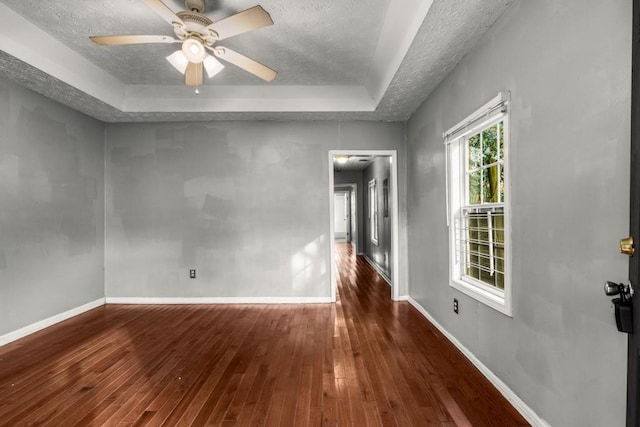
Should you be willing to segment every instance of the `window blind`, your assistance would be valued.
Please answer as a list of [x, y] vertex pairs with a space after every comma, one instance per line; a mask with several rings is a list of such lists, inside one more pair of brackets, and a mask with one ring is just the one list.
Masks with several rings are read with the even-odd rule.
[[497, 96], [477, 110], [472, 114], [445, 132], [443, 134], [444, 143], [448, 145], [452, 142], [476, 131], [481, 128], [487, 123], [495, 119], [501, 115], [507, 113], [507, 104], [510, 99], [510, 93], [507, 91], [502, 91]]

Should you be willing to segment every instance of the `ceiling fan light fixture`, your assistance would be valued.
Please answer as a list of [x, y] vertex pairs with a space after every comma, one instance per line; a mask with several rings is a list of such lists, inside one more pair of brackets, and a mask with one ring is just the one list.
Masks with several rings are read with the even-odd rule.
[[277, 76], [277, 72], [261, 63], [232, 50], [213, 45], [218, 41], [274, 24], [271, 16], [259, 5], [250, 8], [215, 22], [201, 13], [205, 10], [205, 0], [183, 0], [187, 10], [175, 13], [165, 4], [165, 0], [143, 0], [149, 7], [173, 27], [176, 38], [162, 35], [127, 35], [93, 36], [89, 38], [96, 44], [107, 46], [142, 44], [163, 44], [181, 43], [181, 49], [165, 58], [185, 77], [185, 85], [190, 86], [201, 86], [205, 68], [210, 79], [222, 70], [223, 65], [208, 54], [207, 50], [213, 51], [213, 55], [267, 82], [271, 82]]
[[185, 74], [189, 61], [185, 55], [180, 49], [172, 54], [166, 57], [166, 58], [171, 65], [178, 70], [181, 74]]
[[202, 42], [197, 39], [192, 37], [185, 40], [182, 46], [182, 51], [189, 62], [194, 63], [200, 63], [204, 61], [208, 54], [206, 53], [205, 48]]
[[224, 68], [223, 64], [212, 56], [211, 55], [207, 55], [203, 62], [206, 71], [209, 78], [213, 77], [220, 72]]

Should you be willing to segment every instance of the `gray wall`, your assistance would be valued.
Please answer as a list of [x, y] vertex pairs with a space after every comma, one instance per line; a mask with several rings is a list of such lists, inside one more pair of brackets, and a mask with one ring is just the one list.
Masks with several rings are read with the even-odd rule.
[[[404, 167], [404, 128], [402, 124], [363, 122], [214, 122], [216, 123], [117, 124], [107, 125], [107, 164], [106, 187], [107, 196], [106, 295], [111, 297], [330, 297], [329, 186], [328, 151], [332, 149], [398, 149], [400, 167]], [[189, 268], [198, 269], [198, 279], [192, 281], [186, 276]], [[401, 244], [406, 249], [406, 228], [401, 231]], [[401, 215], [406, 219], [406, 211], [401, 204]], [[407, 184], [401, 183], [403, 193]]]
[[[626, 360], [626, 335], [617, 332], [609, 302], [601, 290], [604, 280], [627, 280], [627, 260], [617, 252], [617, 240], [628, 233], [631, 38], [632, 0], [602, 1], [597, 0], [539, 1], [517, 0], [418, 110], [408, 123], [408, 195], [410, 294], [533, 409], [553, 426], [624, 426], [625, 420]], [[501, 90], [511, 90], [512, 242], [513, 318], [509, 318], [448, 287], [448, 244], [445, 217], [445, 172], [442, 133], [496, 95]], [[450, 305], [454, 296], [460, 300], [460, 315], [454, 315]]]
[[[365, 208], [364, 219], [365, 224], [363, 237], [364, 245], [364, 252], [368, 258], [378, 265], [388, 278], [392, 277], [391, 263], [392, 258], [391, 247], [391, 222], [392, 210], [390, 205], [388, 217], [384, 218], [384, 202], [383, 189], [385, 179], [388, 179], [389, 189], [389, 203], [391, 203], [392, 197], [392, 185], [390, 175], [390, 157], [386, 156], [376, 156], [374, 160], [363, 172], [363, 180], [366, 190], [364, 196], [364, 204]], [[372, 179], [376, 180], [378, 227], [378, 243], [374, 244], [371, 240], [371, 230], [369, 216], [369, 194], [368, 187], [369, 183]]]
[[363, 252], [364, 221], [363, 217], [364, 209], [363, 195], [366, 190], [363, 183], [362, 176], [362, 171], [336, 171], [334, 174], [334, 188], [344, 189], [349, 187], [342, 186], [339, 184], [356, 184], [356, 212], [357, 216], [356, 220], [357, 228], [356, 232], [351, 234], [358, 251]]
[[31, 92], [0, 79], [0, 336], [95, 300], [104, 296], [104, 143], [104, 124]]

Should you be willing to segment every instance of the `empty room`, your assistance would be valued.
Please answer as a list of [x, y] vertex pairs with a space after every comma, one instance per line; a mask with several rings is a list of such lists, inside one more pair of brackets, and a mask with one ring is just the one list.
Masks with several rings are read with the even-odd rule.
[[0, 0], [0, 426], [203, 425], [232, 426], [640, 426], [640, 316], [633, 307], [640, 282], [640, 257], [635, 252], [640, 233], [640, 53], [640, 0], [458, 0], [360, 1], [130, 0], [72, 1]]

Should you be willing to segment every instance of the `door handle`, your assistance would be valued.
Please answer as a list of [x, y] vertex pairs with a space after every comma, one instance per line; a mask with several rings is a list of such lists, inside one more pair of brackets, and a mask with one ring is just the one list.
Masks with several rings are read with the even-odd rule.
[[617, 328], [620, 332], [633, 333], [633, 304], [632, 297], [635, 293], [629, 281], [627, 284], [618, 283], [607, 281], [604, 285], [604, 291], [607, 296], [621, 295], [619, 297], [612, 300]]
[[604, 291], [607, 296], [621, 295], [625, 297], [630, 299], [634, 294], [633, 288], [631, 287], [630, 283], [625, 284], [612, 282], [613, 281], [607, 281], [604, 285]]

